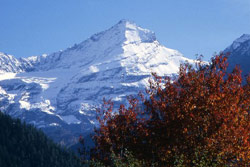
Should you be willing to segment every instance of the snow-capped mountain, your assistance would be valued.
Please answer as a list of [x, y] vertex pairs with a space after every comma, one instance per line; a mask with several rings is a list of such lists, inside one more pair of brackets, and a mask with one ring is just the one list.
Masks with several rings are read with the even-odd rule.
[[178, 51], [164, 47], [157, 41], [154, 33], [150, 30], [144, 29], [129, 21], [123, 20], [107, 30], [92, 36], [83, 42], [65, 50], [46, 55], [18, 59], [6, 54], [0, 54], [1, 67], [0, 80], [0, 110], [13, 116], [18, 117], [42, 129], [56, 141], [63, 142], [67, 144], [74, 143], [79, 135], [91, 132], [96, 124], [95, 109], [101, 105], [104, 97], [108, 99], [112, 98], [117, 105], [126, 99], [126, 96], [137, 94], [140, 90], [144, 90], [148, 84], [148, 80], [152, 72], [156, 72], [160, 75], [176, 75], [178, 71], [180, 63], [187, 62], [193, 63], [193, 61], [184, 57]]
[[3, 53], [0, 52], [0, 73], [9, 72], [15, 72], [13, 73], [23, 72], [22, 67], [22, 65], [20, 61], [15, 58], [11, 55], [10, 55]]
[[226, 48], [224, 52], [228, 52], [230, 53], [228, 61], [229, 63], [229, 67], [230, 73], [235, 66], [235, 65], [239, 65], [243, 72], [242, 75], [245, 76], [250, 72], [250, 34], [243, 34], [242, 36], [237, 39], [227, 48]]

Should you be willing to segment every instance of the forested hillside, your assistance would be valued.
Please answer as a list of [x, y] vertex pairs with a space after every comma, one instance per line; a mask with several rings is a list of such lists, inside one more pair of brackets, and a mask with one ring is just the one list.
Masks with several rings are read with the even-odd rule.
[[37, 129], [30, 125], [25, 124], [18, 119], [12, 119], [11, 117], [0, 112], [0, 166], [3, 167], [76, 167], [80, 166], [79, 158], [78, 160], [74, 154], [62, 148], [51, 140], [47, 138], [43, 132]]

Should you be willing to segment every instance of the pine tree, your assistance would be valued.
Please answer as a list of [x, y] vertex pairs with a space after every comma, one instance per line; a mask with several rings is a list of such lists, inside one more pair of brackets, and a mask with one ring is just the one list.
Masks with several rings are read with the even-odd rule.
[[22, 122], [18, 119], [12, 119], [11, 117], [0, 112], [0, 166], [3, 167], [64, 167], [80, 167], [81, 165], [80, 161], [74, 154], [67, 150], [56, 144], [51, 140], [47, 138], [45, 134], [41, 130], [37, 130], [37, 129], [31, 125], [27, 125], [26, 123]]

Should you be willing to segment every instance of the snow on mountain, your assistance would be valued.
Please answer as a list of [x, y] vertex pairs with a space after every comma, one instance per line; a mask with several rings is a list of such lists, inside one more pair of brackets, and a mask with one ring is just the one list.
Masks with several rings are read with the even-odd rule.
[[20, 62], [15, 58], [11, 55], [10, 55], [3, 53], [0, 52], [0, 73], [11, 72], [15, 73], [22, 72], [23, 72], [22, 66]]
[[242, 46], [240, 45], [249, 40], [250, 40], [250, 34], [243, 34], [243, 35], [235, 40], [227, 49], [227, 50], [231, 50], [231, 51], [236, 49], [240, 46]]
[[164, 47], [157, 41], [154, 33], [150, 30], [144, 29], [129, 21], [123, 20], [107, 30], [92, 36], [83, 42], [65, 50], [47, 55], [37, 56], [22, 58], [18, 60], [11, 56], [3, 55], [9, 59], [0, 59], [0, 63], [4, 63], [6, 67], [0, 68], [4, 73], [0, 73], [0, 98], [1, 110], [15, 117], [18, 117], [42, 129], [56, 141], [63, 142], [67, 144], [75, 142], [78, 135], [91, 132], [96, 124], [95, 109], [101, 105], [104, 97], [114, 99], [116, 106], [125, 100], [128, 95], [136, 95], [140, 90], [144, 90], [153, 71], [161, 75], [177, 75], [180, 63], [188, 62], [193, 63], [194, 61], [184, 57], [178, 51]]
[[243, 76], [249, 74], [250, 70], [249, 65], [250, 67], [250, 34], [243, 34], [240, 38], [236, 39], [229, 47], [225, 49], [224, 53], [228, 52], [230, 53], [228, 61], [229, 63], [229, 71], [231, 72], [235, 66], [236, 65], [240, 65], [241, 68], [243, 72]]

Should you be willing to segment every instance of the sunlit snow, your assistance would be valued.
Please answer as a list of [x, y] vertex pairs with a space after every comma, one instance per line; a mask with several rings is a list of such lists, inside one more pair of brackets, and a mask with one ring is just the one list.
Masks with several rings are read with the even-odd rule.
[[112, 99], [119, 104], [126, 99], [127, 95], [135, 95], [140, 91], [144, 91], [148, 85], [148, 81], [153, 71], [160, 75], [176, 75], [179, 69], [180, 63], [188, 62], [193, 63], [194, 61], [186, 58], [178, 51], [164, 47], [157, 40], [154, 32], [144, 29], [129, 21], [123, 20], [107, 30], [92, 36], [88, 39], [67, 49], [50, 54], [45, 54], [41, 56], [34, 56], [26, 58], [17, 59], [10, 55], [0, 53], [0, 102], [4, 104], [3, 111], [28, 120], [38, 127], [53, 127], [66, 126], [65, 124], [72, 126], [81, 124], [84, 128], [82, 130], [92, 129], [96, 122], [95, 112], [96, 108], [101, 106], [103, 98]]

